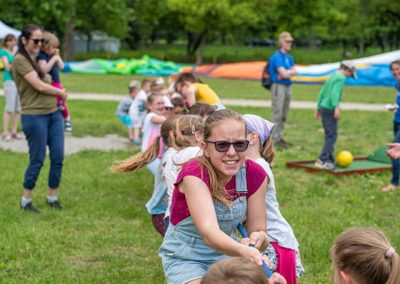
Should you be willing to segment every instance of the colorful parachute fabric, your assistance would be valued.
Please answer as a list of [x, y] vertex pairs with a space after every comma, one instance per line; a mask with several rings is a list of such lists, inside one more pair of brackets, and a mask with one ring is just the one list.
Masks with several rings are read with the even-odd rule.
[[[392, 75], [389, 68], [390, 62], [400, 59], [400, 50], [377, 55], [353, 60], [357, 69], [357, 79], [349, 78], [345, 81], [347, 85], [391, 86], [395, 85], [395, 80]], [[193, 68], [187, 67], [182, 70], [185, 72], [193, 72], [199, 76], [242, 79], [251, 79], [260, 80], [265, 61], [257, 61], [251, 62], [233, 63], [217, 65], [206, 65]], [[326, 81], [329, 76], [339, 68], [340, 62], [323, 64], [313, 65], [296, 65], [298, 75], [292, 78], [295, 83], [322, 83]]]
[[83, 74], [116, 74], [127, 75], [136, 74], [143, 75], [166, 76], [180, 72], [184, 65], [175, 63], [171, 61], [162, 61], [157, 59], [153, 59], [147, 56], [144, 56], [139, 59], [121, 59], [115, 60], [93, 59], [81, 62], [67, 62], [65, 65], [64, 72], [78, 73]]

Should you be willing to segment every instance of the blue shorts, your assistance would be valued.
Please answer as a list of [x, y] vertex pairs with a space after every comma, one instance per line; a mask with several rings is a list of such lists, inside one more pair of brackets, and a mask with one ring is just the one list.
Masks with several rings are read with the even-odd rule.
[[132, 121], [129, 115], [125, 114], [118, 114], [118, 118], [129, 128], [133, 128]]

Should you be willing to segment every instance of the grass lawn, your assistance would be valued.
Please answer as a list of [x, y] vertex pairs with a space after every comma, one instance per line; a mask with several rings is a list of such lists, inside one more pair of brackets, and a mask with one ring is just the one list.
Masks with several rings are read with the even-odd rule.
[[[110, 174], [109, 169], [113, 160], [126, 158], [132, 154], [133, 148], [126, 151], [108, 152], [86, 151], [66, 157], [64, 166], [61, 197], [67, 209], [62, 212], [55, 212], [45, 206], [48, 159], [43, 169], [34, 194], [34, 203], [43, 210], [41, 215], [26, 214], [18, 208], [23, 175], [28, 159], [27, 155], [0, 150], [0, 180], [1, 188], [0, 219], [0, 283], [50, 283], [56, 281], [60, 283], [163, 283], [163, 272], [157, 252], [162, 239], [154, 230], [144, 205], [152, 194], [152, 176], [146, 169], [127, 175]], [[400, 201], [399, 192], [381, 194], [378, 189], [390, 179], [389, 173], [359, 176], [355, 175], [338, 178], [327, 174], [309, 174], [301, 170], [286, 169], [285, 161], [296, 159], [309, 159], [317, 157], [322, 144], [323, 135], [320, 122], [312, 118], [312, 110], [291, 110], [287, 130], [287, 139], [296, 145], [286, 151], [278, 151], [273, 170], [282, 212], [292, 226], [300, 243], [302, 258], [307, 273], [299, 282], [307, 284], [331, 283], [329, 248], [336, 236], [346, 228], [357, 226], [368, 226], [382, 229], [393, 242], [393, 246], [400, 247], [400, 215], [398, 208]], [[344, 111], [340, 122], [339, 139], [336, 150], [347, 149], [355, 155], [365, 155], [392, 138], [392, 114], [351, 111]], [[101, 135], [114, 133], [125, 135], [124, 129], [114, 116], [116, 102], [99, 102], [69, 101], [74, 125], [74, 135]], [[242, 113], [253, 113], [269, 118], [271, 114], [270, 108], [233, 108]], [[4, 98], [0, 97], [0, 109], [4, 109]]]
[[[68, 92], [96, 93], [105, 94], [124, 94], [128, 93], [127, 86], [132, 79], [141, 80], [147, 77], [141, 76], [115, 75], [74, 74], [61, 73], [61, 80]], [[202, 80], [213, 88], [221, 98], [256, 99], [271, 99], [270, 92], [261, 87], [259, 80], [242, 80], [207, 78], [202, 78]], [[348, 86], [345, 86], [342, 101], [347, 102], [378, 103], [384, 104], [389, 103], [393, 103], [395, 99], [395, 90], [391, 87]], [[299, 84], [293, 84], [293, 100], [306, 101], [316, 101], [318, 95], [322, 85]], [[0, 81], [0, 89], [4, 86]]]

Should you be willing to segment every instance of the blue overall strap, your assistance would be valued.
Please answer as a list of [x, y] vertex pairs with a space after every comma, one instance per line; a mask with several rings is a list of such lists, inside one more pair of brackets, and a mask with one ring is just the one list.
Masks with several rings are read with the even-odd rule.
[[[237, 228], [242, 236], [244, 238], [248, 238], [249, 236], [247, 232], [241, 223], [237, 226]], [[268, 279], [269, 278], [272, 276], [272, 272], [268, 267], [264, 261], [263, 260], [262, 266], [261, 266], [265, 273]], [[253, 244], [248, 245], [255, 248], [255, 245]]]
[[239, 194], [247, 194], [248, 190], [247, 189], [246, 170], [245, 162], [241, 167], [236, 175], [236, 192]]

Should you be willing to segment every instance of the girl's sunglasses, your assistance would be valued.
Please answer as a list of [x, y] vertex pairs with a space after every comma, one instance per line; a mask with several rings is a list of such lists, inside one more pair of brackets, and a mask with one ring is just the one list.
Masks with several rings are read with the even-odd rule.
[[216, 151], [221, 152], [227, 152], [232, 144], [236, 152], [244, 152], [248, 149], [249, 141], [247, 140], [243, 140], [232, 142], [233, 143], [226, 141], [211, 141], [205, 140], [206, 143], [210, 143], [214, 144]]
[[35, 45], [38, 45], [39, 43], [43, 45], [44, 41], [44, 39], [29, 39], [32, 40]]

